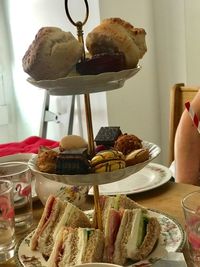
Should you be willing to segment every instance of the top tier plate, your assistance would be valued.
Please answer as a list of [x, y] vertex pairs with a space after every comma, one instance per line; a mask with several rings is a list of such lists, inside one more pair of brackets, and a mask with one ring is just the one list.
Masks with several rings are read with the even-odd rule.
[[27, 80], [28, 82], [37, 87], [42, 88], [48, 90], [50, 95], [73, 95], [84, 94], [95, 93], [103, 91], [108, 91], [117, 89], [123, 87], [125, 81], [135, 75], [141, 68], [141, 66], [137, 66], [136, 68], [132, 69], [124, 70], [117, 72], [109, 72], [103, 73], [96, 75], [79, 75], [69, 76], [61, 78], [54, 80], [41, 80], [37, 81], [30, 77]]

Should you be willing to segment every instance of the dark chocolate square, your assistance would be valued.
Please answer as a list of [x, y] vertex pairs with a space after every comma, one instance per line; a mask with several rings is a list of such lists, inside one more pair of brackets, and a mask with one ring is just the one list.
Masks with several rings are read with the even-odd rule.
[[114, 144], [116, 140], [122, 133], [120, 129], [121, 128], [117, 126], [113, 127], [109, 127], [110, 126], [106, 127], [101, 127], [95, 138], [96, 145], [100, 145], [111, 146], [111, 147], [115, 145]]

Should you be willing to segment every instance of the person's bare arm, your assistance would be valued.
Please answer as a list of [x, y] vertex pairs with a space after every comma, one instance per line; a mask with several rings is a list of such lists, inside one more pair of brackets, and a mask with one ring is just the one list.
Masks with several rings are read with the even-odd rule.
[[[176, 172], [175, 174], [177, 182], [188, 183], [196, 185], [200, 185], [199, 175], [200, 169], [200, 135], [193, 123], [187, 111], [185, 110], [182, 115], [176, 134], [175, 139], [175, 160]], [[200, 90], [195, 97], [191, 104], [193, 109], [199, 117], [200, 113]]]

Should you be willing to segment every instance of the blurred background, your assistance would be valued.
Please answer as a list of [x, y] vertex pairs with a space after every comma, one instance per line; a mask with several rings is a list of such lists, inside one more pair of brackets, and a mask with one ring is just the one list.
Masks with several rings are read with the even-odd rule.
[[[87, 23], [84, 27], [84, 36], [105, 18], [114, 17], [119, 17], [129, 22], [136, 27], [145, 28], [146, 34], [147, 52], [139, 63], [142, 68], [140, 72], [132, 78], [127, 80], [124, 87], [114, 91], [91, 94], [91, 104], [94, 136], [101, 126], [120, 126], [123, 132], [132, 133], [147, 141], [155, 143], [161, 147], [162, 151], [160, 157], [156, 159], [157, 163], [168, 165], [169, 101], [169, 92], [174, 83], [181, 82], [192, 85], [199, 85], [199, 54], [200, 32], [199, 24], [200, 4], [199, 0], [128, 0], [124, 1], [116, 0], [88, 0], [89, 6], [89, 18]], [[39, 135], [40, 124], [45, 90], [30, 85], [26, 80], [28, 76], [22, 70], [22, 58], [40, 28], [44, 26], [57, 26], [76, 35], [76, 29], [67, 19], [64, 7], [64, 0], [0, 0], [0, 46], [1, 50], [0, 57], [0, 143], [19, 141], [31, 135]], [[51, 111], [60, 114], [66, 114], [66, 124], [65, 119], [60, 123], [49, 122], [47, 138], [58, 140], [67, 133], [68, 119], [71, 97], [69, 96], [62, 97], [52, 96], [50, 103]], [[85, 120], [83, 95], [76, 96], [73, 133], [79, 134], [87, 138]], [[69, 5], [71, 16], [76, 20], [83, 20], [85, 13], [84, 0], [70, 0]]]

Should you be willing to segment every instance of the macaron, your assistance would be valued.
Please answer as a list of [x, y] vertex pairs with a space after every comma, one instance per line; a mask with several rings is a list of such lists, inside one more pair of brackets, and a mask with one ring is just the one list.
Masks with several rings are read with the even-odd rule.
[[88, 144], [85, 139], [78, 135], [66, 135], [68, 136], [64, 136], [60, 141], [59, 146], [60, 151], [79, 149], [84, 148], [88, 148]]

